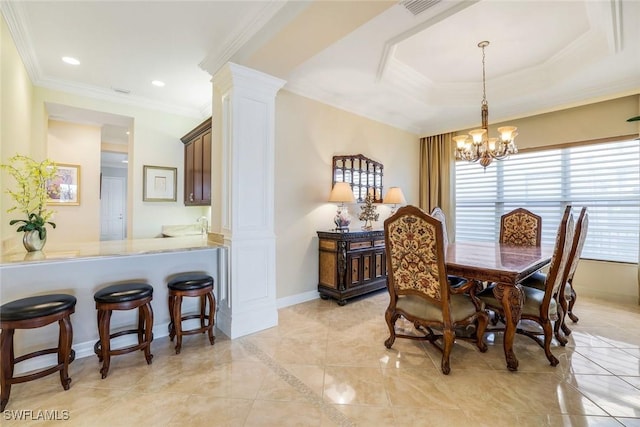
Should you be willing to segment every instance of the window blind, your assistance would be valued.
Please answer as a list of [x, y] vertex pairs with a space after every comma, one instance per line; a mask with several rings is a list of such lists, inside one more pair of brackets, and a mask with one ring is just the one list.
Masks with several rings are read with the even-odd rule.
[[456, 240], [497, 241], [499, 234], [500, 216], [520, 206], [542, 216], [542, 243], [552, 245], [555, 241], [555, 235], [565, 206], [572, 205], [575, 219], [582, 207], [587, 206], [589, 214], [589, 228], [582, 257], [591, 259], [638, 263], [640, 223], [640, 144], [638, 140], [622, 141], [583, 145], [522, 153], [512, 156], [507, 161], [494, 161], [485, 171], [479, 164], [460, 161], [456, 162]]

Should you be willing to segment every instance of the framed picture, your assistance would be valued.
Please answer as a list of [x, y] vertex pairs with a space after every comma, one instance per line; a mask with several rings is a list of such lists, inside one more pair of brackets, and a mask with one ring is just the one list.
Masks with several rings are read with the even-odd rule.
[[177, 193], [176, 189], [177, 183], [177, 168], [143, 165], [143, 201], [177, 201]]
[[47, 181], [46, 186], [48, 199], [46, 204], [53, 205], [80, 205], [80, 165], [64, 164], [56, 163], [57, 171], [55, 176]]

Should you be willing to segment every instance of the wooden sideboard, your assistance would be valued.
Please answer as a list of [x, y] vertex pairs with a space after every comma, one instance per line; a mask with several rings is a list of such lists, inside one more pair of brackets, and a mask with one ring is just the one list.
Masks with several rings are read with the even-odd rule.
[[378, 290], [386, 287], [386, 260], [383, 230], [373, 230], [371, 231], [353, 231], [349, 232], [329, 231], [318, 231], [319, 243], [319, 274], [318, 291], [322, 299], [335, 298], [340, 306], [345, 305], [347, 299]]

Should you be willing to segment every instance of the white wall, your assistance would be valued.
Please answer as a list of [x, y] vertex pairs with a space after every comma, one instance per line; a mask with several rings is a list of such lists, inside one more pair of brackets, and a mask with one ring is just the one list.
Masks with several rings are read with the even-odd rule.
[[[332, 159], [333, 155], [362, 154], [384, 165], [383, 192], [392, 186], [401, 186], [409, 204], [418, 204], [419, 136], [319, 103], [281, 89], [276, 98], [275, 211], [277, 295], [279, 299], [300, 295], [317, 296], [318, 270], [318, 241], [316, 231], [332, 229], [337, 206], [327, 202], [332, 184]], [[351, 229], [359, 229], [363, 224], [356, 218], [360, 212], [360, 205], [353, 205], [348, 208], [352, 216]], [[381, 228], [384, 220], [389, 214], [389, 207], [382, 205], [377, 208], [380, 215], [378, 223], [373, 225]]]

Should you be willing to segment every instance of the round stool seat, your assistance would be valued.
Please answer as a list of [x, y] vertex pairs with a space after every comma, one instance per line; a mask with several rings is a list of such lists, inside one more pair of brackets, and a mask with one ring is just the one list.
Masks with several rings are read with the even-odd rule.
[[202, 274], [194, 273], [186, 273], [174, 277], [167, 285], [169, 289], [181, 291], [185, 291], [202, 289], [211, 286], [213, 286], [214, 282], [213, 278], [211, 276]]
[[68, 310], [76, 305], [76, 297], [64, 294], [50, 294], [25, 298], [13, 301], [5, 304], [0, 307], [0, 321], [14, 321], [27, 320], [51, 315]]
[[151, 285], [144, 283], [125, 283], [108, 286], [98, 291], [94, 295], [95, 302], [108, 304], [126, 302], [151, 297], [153, 293], [153, 288]]

